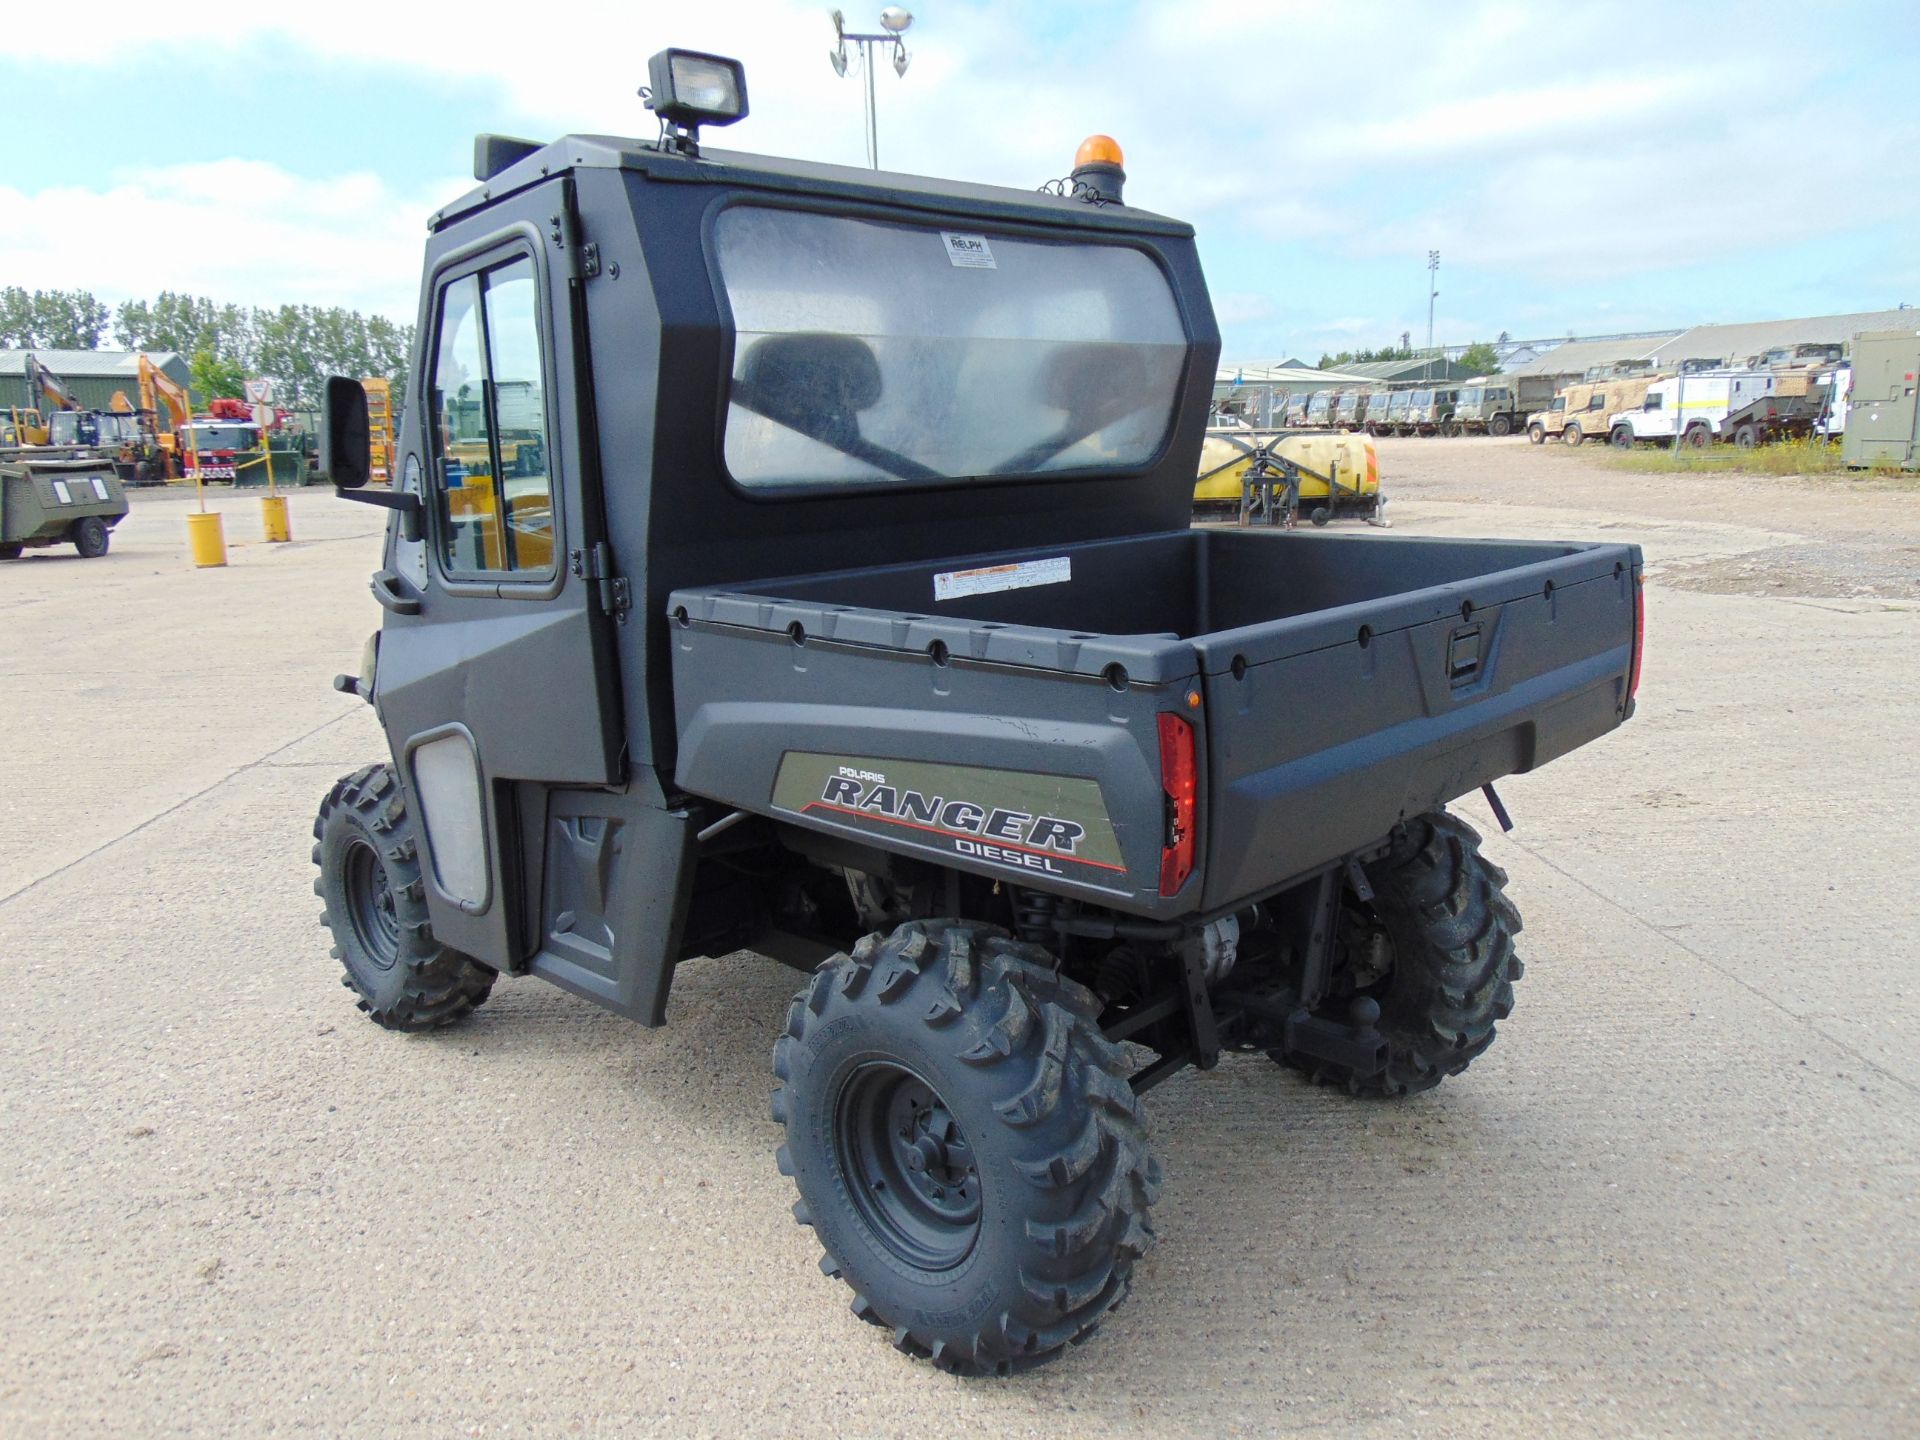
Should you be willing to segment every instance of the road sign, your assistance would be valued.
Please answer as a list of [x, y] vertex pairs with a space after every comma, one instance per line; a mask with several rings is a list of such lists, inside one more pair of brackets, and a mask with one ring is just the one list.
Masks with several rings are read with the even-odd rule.
[[245, 379], [244, 384], [245, 398], [257, 407], [269, 403], [273, 397], [273, 381], [264, 379]]
[[254, 421], [264, 430], [270, 428], [274, 423], [277, 417], [275, 407], [269, 404], [255, 404], [252, 411]]

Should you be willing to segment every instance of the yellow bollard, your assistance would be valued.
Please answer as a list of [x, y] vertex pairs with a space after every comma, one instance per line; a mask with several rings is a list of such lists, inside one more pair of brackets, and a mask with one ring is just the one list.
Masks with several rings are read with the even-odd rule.
[[262, 517], [265, 540], [269, 543], [285, 543], [291, 540], [290, 522], [287, 497], [278, 495], [261, 496]]
[[222, 567], [227, 564], [227, 552], [220, 512], [189, 513], [186, 518], [191, 552], [194, 564], [199, 568]]

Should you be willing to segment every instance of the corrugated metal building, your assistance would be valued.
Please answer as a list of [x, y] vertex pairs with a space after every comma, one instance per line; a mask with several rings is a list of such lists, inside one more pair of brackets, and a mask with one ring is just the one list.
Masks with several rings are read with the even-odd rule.
[[1348, 363], [1342, 369], [1354, 377], [1380, 385], [1409, 385], [1425, 382], [1457, 381], [1471, 378], [1475, 372], [1455, 361], [1436, 353], [1429, 355], [1417, 355], [1412, 358]]
[[1540, 353], [1527, 362], [1514, 366], [1505, 372], [1516, 377], [1565, 375], [1580, 376], [1592, 367], [1607, 366], [1623, 361], [1649, 359], [1657, 347], [1667, 343], [1684, 332], [1672, 331], [1664, 334], [1621, 339], [1571, 340]]
[[1658, 367], [1671, 367], [1686, 359], [1708, 358], [1736, 366], [1772, 348], [1802, 344], [1831, 344], [1848, 342], [1858, 333], [1883, 330], [1913, 328], [1920, 323], [1920, 311], [1898, 309], [1782, 320], [1696, 326], [1657, 347], [1650, 355]]
[[[139, 405], [137, 351], [38, 349], [32, 351], [0, 349], [0, 406], [46, 408], [37, 394], [29, 398], [25, 382], [25, 359], [29, 353], [71, 389], [83, 408], [107, 410], [116, 391], [123, 391], [132, 404]], [[174, 351], [148, 351], [148, 358], [179, 385], [190, 385], [190, 367], [187, 358]], [[196, 394], [192, 396], [197, 410], [202, 398]]]

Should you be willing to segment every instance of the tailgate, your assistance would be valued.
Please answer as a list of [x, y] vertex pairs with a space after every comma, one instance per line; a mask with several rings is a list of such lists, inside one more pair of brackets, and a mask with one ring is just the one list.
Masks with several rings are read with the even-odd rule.
[[1529, 770], [1606, 732], [1627, 716], [1640, 556], [1637, 546], [1541, 547], [1551, 558], [1452, 583], [1206, 636], [1198, 641], [1208, 717], [1205, 908], [1214, 908], [1268, 889], [1338, 856], [1374, 843], [1401, 819], [1432, 809], [1505, 774]]

